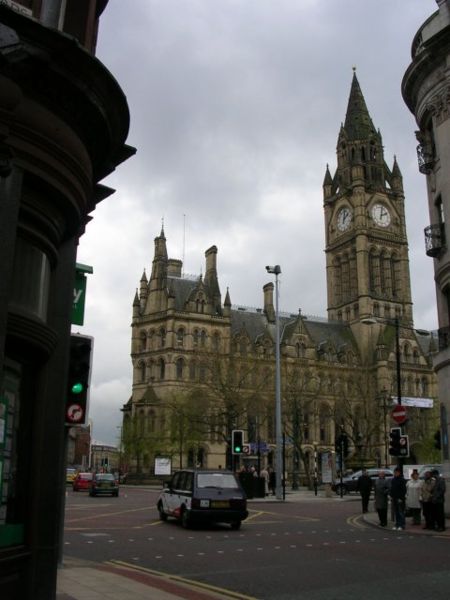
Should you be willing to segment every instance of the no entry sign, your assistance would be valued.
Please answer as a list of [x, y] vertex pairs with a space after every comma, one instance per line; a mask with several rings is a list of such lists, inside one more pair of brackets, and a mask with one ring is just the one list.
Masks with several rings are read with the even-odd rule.
[[407, 414], [406, 407], [402, 405], [398, 405], [393, 409], [392, 413], [392, 417], [394, 421], [398, 424], [401, 424], [405, 422], [407, 418]]

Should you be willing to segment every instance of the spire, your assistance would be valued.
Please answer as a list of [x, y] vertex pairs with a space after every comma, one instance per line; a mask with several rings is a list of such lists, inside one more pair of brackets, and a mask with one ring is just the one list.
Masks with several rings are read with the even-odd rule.
[[402, 178], [402, 175], [399, 167], [397, 161], [395, 154], [394, 156], [394, 161], [392, 169], [392, 176], [395, 177]]
[[329, 170], [329, 166], [327, 163], [326, 167], [326, 171], [323, 183], [323, 187], [327, 186], [331, 186], [333, 183], [332, 177], [330, 172]]
[[344, 127], [348, 140], [359, 140], [366, 139], [373, 135], [376, 135], [376, 130], [373, 124], [366, 105], [356, 74], [355, 69], [354, 72], [351, 88]]
[[231, 306], [231, 302], [230, 298], [229, 289], [227, 286], [227, 290], [224, 302], [224, 306], [232, 307]]

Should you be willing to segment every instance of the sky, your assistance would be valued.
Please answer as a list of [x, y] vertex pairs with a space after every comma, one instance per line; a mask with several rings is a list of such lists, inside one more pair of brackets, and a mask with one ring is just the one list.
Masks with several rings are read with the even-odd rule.
[[420, 25], [438, 8], [434, 0], [134, 0], [130, 2], [110, 0], [100, 22], [97, 56], [111, 72], [127, 96], [131, 117], [128, 141], [138, 152], [102, 182], [117, 192], [98, 205], [80, 243], [77, 261], [94, 267], [88, 281], [84, 326], [73, 329], [95, 338], [90, 407], [94, 440], [118, 445], [123, 406], [131, 396], [132, 366], [130, 359], [132, 303], [144, 269], [150, 274], [155, 239], [163, 222], [170, 258], [184, 259], [184, 273], [198, 275], [204, 271], [204, 253], [212, 244], [218, 246], [218, 274], [223, 298], [228, 287], [233, 305], [262, 307], [264, 286], [270, 279], [264, 265], [280, 264], [280, 310], [326, 317], [325, 241], [322, 186], [327, 163], [335, 172], [337, 136], [346, 111], [354, 67], [374, 125], [382, 131], [386, 163], [391, 167], [395, 156], [403, 174], [415, 327], [434, 330], [437, 326], [432, 259], [425, 255], [423, 228], [429, 224], [425, 177], [418, 172], [414, 119], [401, 97], [401, 80], [411, 60], [411, 42]]

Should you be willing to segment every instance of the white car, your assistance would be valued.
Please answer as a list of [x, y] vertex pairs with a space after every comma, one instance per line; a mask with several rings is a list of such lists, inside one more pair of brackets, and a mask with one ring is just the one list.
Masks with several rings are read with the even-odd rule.
[[161, 520], [165, 521], [169, 516], [178, 519], [185, 528], [194, 523], [203, 522], [220, 522], [229, 523], [233, 529], [239, 529], [242, 521], [248, 517], [246, 496], [238, 480], [232, 472], [224, 470], [205, 470], [187, 469], [176, 472], [173, 476], [169, 484], [161, 493], [157, 501], [157, 506]]

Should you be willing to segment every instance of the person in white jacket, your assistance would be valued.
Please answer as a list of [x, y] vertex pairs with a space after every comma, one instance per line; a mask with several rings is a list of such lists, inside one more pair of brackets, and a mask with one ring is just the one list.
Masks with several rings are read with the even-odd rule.
[[407, 481], [406, 488], [407, 486], [406, 501], [407, 509], [412, 518], [412, 525], [421, 525], [421, 493], [422, 483], [419, 479], [419, 475], [417, 469], [413, 469], [411, 476], [411, 479]]

